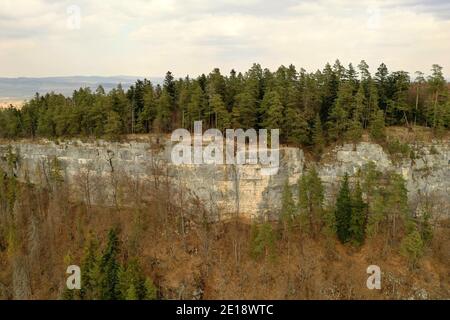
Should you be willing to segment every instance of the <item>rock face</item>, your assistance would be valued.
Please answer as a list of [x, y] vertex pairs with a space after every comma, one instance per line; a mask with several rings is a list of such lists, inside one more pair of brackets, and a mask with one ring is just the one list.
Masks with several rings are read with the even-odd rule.
[[[85, 143], [78, 141], [69, 141], [57, 143], [45, 141], [31, 143], [25, 142], [13, 142], [9, 144], [0, 144], [0, 165], [6, 169], [9, 149], [19, 157], [14, 171], [21, 180], [27, 178], [34, 183], [43, 183], [44, 178], [42, 174], [49, 166], [53, 159], [57, 159], [66, 180], [75, 184], [77, 176], [83, 173], [107, 182], [113, 173], [145, 181], [152, 181], [158, 176], [164, 176], [173, 183], [189, 191], [189, 196], [198, 198], [218, 220], [233, 215], [237, 215], [249, 219], [266, 215], [270, 218], [275, 217], [281, 205], [282, 189], [287, 178], [295, 190], [295, 186], [307, 163], [303, 151], [297, 148], [281, 148], [280, 153], [280, 167], [276, 175], [262, 175], [260, 165], [175, 165], [170, 162], [171, 143], [168, 141], [161, 145], [154, 140], [147, 142], [132, 141], [125, 143], [98, 141], [94, 143]], [[404, 159], [399, 162], [393, 162], [380, 145], [362, 142], [355, 146], [351, 144], [337, 147], [325, 156], [326, 161], [317, 164], [319, 174], [325, 185], [327, 198], [333, 199], [341, 178], [346, 172], [351, 176], [372, 160], [380, 171], [391, 171], [399, 173], [406, 179], [410, 206], [415, 210], [416, 200], [422, 196], [430, 196], [443, 216], [450, 217], [450, 142], [446, 142], [425, 144], [411, 146], [416, 156], [414, 160]], [[103, 190], [97, 190], [103, 197], [108, 197], [109, 190], [108, 183], [104, 183]]]

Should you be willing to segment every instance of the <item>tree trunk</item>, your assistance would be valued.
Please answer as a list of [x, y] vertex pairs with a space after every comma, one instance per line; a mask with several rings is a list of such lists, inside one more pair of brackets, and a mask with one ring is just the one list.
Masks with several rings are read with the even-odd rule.
[[437, 106], [438, 98], [439, 94], [437, 90], [436, 89], [435, 96], [434, 106], [433, 117], [433, 128], [436, 128], [436, 118]]
[[416, 126], [417, 115], [418, 111], [419, 96], [419, 92], [420, 88], [419, 85], [416, 90], [416, 99], [415, 110], [414, 127]]

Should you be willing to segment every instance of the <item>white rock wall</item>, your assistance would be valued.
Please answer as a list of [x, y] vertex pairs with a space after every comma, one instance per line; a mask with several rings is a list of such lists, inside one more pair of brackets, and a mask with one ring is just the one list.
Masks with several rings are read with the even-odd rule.
[[[283, 148], [280, 153], [280, 169], [276, 175], [269, 176], [260, 174], [261, 165], [186, 165], [176, 166], [170, 163], [170, 142], [158, 150], [154, 143], [142, 142], [115, 143], [100, 141], [93, 143], [85, 143], [78, 141], [72, 141], [57, 143], [44, 141], [37, 143], [14, 142], [10, 144], [19, 157], [16, 173], [23, 180], [27, 171], [32, 182], [42, 183], [42, 178], [35, 174], [39, 168], [45, 167], [49, 160], [55, 157], [60, 161], [66, 179], [71, 182], [82, 172], [88, 170], [94, 176], [107, 180], [113, 170], [123, 176], [139, 177], [142, 181], [151, 181], [157, 171], [161, 174], [167, 175], [173, 183], [183, 186], [189, 190], [192, 196], [198, 197], [210, 211], [220, 218], [235, 214], [249, 218], [265, 215], [275, 217], [280, 207], [282, 189], [287, 176], [296, 195], [295, 184], [302, 173], [305, 163], [303, 151], [297, 148]], [[338, 147], [325, 157], [328, 161], [318, 164], [319, 173], [326, 186], [327, 195], [330, 200], [337, 189], [340, 179], [346, 172], [352, 175], [370, 161], [374, 161], [378, 169], [382, 171], [390, 170], [402, 174], [407, 181], [408, 194], [412, 207], [419, 196], [431, 194], [442, 215], [450, 216], [450, 144], [446, 142], [413, 146], [418, 158], [414, 160], [406, 159], [399, 163], [394, 163], [379, 145], [370, 143], [360, 143], [356, 146], [346, 145]], [[8, 144], [0, 144], [0, 165], [6, 166], [5, 156], [8, 148]], [[103, 194], [108, 193], [107, 182]]]

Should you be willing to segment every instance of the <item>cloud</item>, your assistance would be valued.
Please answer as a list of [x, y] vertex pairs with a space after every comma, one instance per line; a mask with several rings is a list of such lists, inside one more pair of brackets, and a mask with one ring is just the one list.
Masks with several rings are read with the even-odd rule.
[[402, 5], [410, 9], [428, 13], [438, 18], [446, 20], [450, 20], [450, 2], [447, 0], [430, 0], [426, 1], [412, 0], [406, 0]]
[[[420, 1], [416, 0], [387, 1], [365, 0], [361, 1], [339, 0], [282, 0], [278, 1], [256, 0], [227, 0], [217, 1], [195, 0], [111, 0], [107, 1], [93, 0], [2, 0], [0, 7], [0, 57], [2, 63], [2, 76], [28, 76], [94, 74], [103, 75], [128, 74], [158, 76], [170, 69], [178, 76], [208, 72], [214, 67], [220, 67], [224, 72], [234, 68], [241, 70], [246, 69], [255, 61], [273, 69], [282, 64], [292, 63], [312, 71], [338, 58], [347, 63], [365, 59], [374, 71], [379, 63], [384, 62], [393, 69], [404, 69], [410, 72], [417, 70], [427, 71], [434, 62], [447, 68], [450, 37], [449, 3], [443, 0]], [[80, 29], [67, 29], [67, 8], [71, 5], [79, 6], [81, 12]]]

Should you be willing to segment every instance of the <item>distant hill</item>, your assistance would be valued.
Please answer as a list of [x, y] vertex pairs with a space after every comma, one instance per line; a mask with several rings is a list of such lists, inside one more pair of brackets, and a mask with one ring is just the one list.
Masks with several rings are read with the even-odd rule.
[[[37, 93], [44, 94], [51, 91], [65, 95], [71, 95], [73, 92], [81, 87], [89, 87], [94, 90], [101, 84], [107, 92], [121, 83], [125, 90], [130, 87], [137, 79], [142, 79], [145, 77], [121, 76], [104, 77], [98, 76], [69, 76], [67, 77], [54, 77], [32, 78], [25, 77], [15, 78], [4, 78], [0, 77], [0, 102], [9, 101], [17, 101], [31, 99]], [[162, 78], [151, 77], [153, 78], [147, 78], [154, 83], [162, 83]]]

